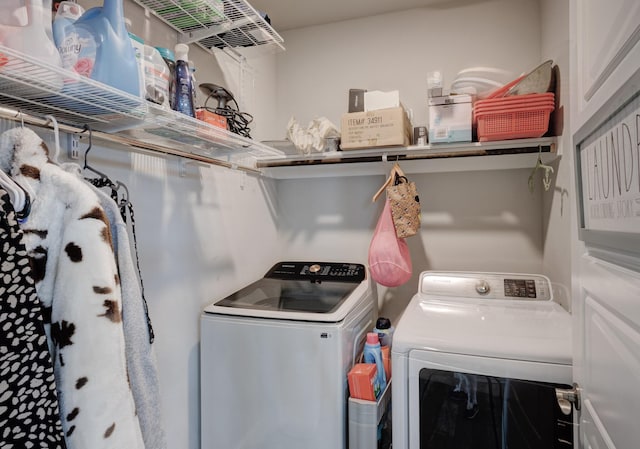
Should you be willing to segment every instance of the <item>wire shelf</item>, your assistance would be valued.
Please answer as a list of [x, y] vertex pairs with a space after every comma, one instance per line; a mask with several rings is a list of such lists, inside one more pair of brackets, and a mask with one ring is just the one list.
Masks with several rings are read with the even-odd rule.
[[284, 51], [283, 39], [270, 25], [265, 18], [244, 0], [133, 0], [138, 4], [148, 9], [164, 22], [182, 34], [179, 42], [188, 43], [196, 42], [201, 46], [209, 50], [231, 47], [269, 46]]
[[43, 63], [6, 47], [0, 45], [0, 106], [39, 118], [49, 115], [55, 116], [58, 122], [79, 128], [89, 125], [95, 130], [136, 139], [135, 146], [155, 150], [160, 146], [169, 147], [226, 161], [232, 161], [236, 158], [251, 156], [256, 159], [268, 159], [282, 156], [284, 152], [172, 110], [168, 110], [135, 96], [63, 69]]
[[42, 62], [4, 46], [0, 45], [0, 102], [4, 105], [20, 111], [38, 116], [55, 115], [60, 122], [74, 124], [78, 123], [87, 124], [99, 130], [110, 131], [126, 126], [132, 126], [143, 119], [146, 113], [146, 102], [142, 99], [69, 71]]
[[148, 104], [148, 113], [144, 122], [135, 128], [123, 131], [123, 133], [138, 139], [158, 145], [169, 146], [189, 146], [189, 151], [224, 160], [231, 161], [237, 156], [252, 156], [258, 159], [268, 159], [282, 157], [284, 153], [261, 143], [214, 126], [202, 121], [174, 111], [167, 110], [153, 104]]

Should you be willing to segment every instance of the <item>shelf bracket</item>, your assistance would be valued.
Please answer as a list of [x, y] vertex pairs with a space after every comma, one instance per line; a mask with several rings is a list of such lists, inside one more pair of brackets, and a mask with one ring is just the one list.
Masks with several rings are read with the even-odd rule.
[[180, 35], [178, 40], [180, 43], [189, 44], [199, 41], [212, 36], [219, 35], [242, 26], [253, 22], [249, 19], [243, 19], [242, 21], [238, 21], [231, 23], [228, 22], [221, 25], [204, 28], [197, 31], [187, 32]]

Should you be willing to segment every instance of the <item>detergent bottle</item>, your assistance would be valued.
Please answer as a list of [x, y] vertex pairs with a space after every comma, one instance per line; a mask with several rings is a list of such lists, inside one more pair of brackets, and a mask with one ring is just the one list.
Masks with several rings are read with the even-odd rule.
[[85, 11], [83, 7], [71, 1], [63, 1], [59, 3], [52, 25], [53, 31], [53, 40], [63, 60], [67, 57], [66, 52], [62, 52], [59, 45], [63, 40], [66, 27], [72, 24], [83, 15]]
[[146, 44], [143, 49], [143, 60], [145, 87], [145, 98], [150, 101], [162, 105], [165, 109], [170, 109], [169, 96], [170, 92], [169, 89], [170, 75], [168, 66], [157, 49]]
[[168, 48], [160, 47], [155, 47], [163, 59], [168, 68], [169, 72], [168, 88], [169, 96], [169, 106], [171, 109], [175, 109], [174, 105], [175, 99], [175, 69], [176, 65], [174, 52]]
[[[0, 4], [0, 46], [20, 53], [37, 62], [56, 67], [61, 67], [61, 59], [51, 38], [51, 0], [3, 0]], [[38, 82], [46, 83], [49, 89], [58, 90], [62, 87], [62, 77], [54, 71], [39, 74]], [[2, 55], [2, 51], [0, 47], [0, 54], [8, 71], [11, 69], [11, 54]], [[25, 70], [26, 66], [22, 65], [21, 70]]]
[[376, 326], [372, 331], [378, 334], [381, 346], [391, 346], [392, 342], [393, 335], [395, 328], [391, 324], [390, 318], [383, 317], [379, 317], [376, 322]]
[[76, 20], [59, 29], [54, 35], [58, 49], [62, 57], [64, 67], [79, 74], [136, 96], [140, 96], [139, 70], [133, 47], [126, 29], [123, 11], [123, 0], [104, 0], [103, 6], [89, 9]]
[[175, 49], [176, 64], [175, 69], [175, 87], [173, 107], [175, 110], [195, 118], [195, 113], [192, 83], [192, 78], [188, 63], [188, 55], [189, 47], [185, 44], [176, 44]]
[[364, 363], [376, 364], [376, 375], [380, 390], [374, 392], [377, 398], [384, 392], [387, 382], [382, 355], [381, 348], [377, 333], [373, 332], [369, 332], [367, 335], [363, 353]]

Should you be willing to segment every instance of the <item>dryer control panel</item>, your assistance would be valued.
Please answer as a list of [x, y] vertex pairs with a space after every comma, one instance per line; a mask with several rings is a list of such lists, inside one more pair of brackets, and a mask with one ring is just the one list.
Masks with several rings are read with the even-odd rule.
[[435, 296], [467, 298], [483, 298], [495, 300], [512, 300], [549, 301], [553, 299], [553, 294], [550, 281], [546, 276], [535, 274], [498, 273], [478, 272], [446, 272], [426, 271], [421, 274], [420, 281], [420, 292], [426, 295]]

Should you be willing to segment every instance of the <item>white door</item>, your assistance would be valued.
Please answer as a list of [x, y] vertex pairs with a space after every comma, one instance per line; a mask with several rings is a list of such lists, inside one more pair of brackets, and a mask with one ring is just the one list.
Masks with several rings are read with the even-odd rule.
[[636, 0], [571, 0], [571, 34], [575, 44], [572, 48], [571, 128], [573, 135], [573, 159], [575, 166], [578, 203], [573, 250], [574, 378], [581, 389], [581, 406], [578, 435], [579, 447], [586, 449], [634, 449], [640, 447], [640, 324], [640, 95], [640, 2]]

